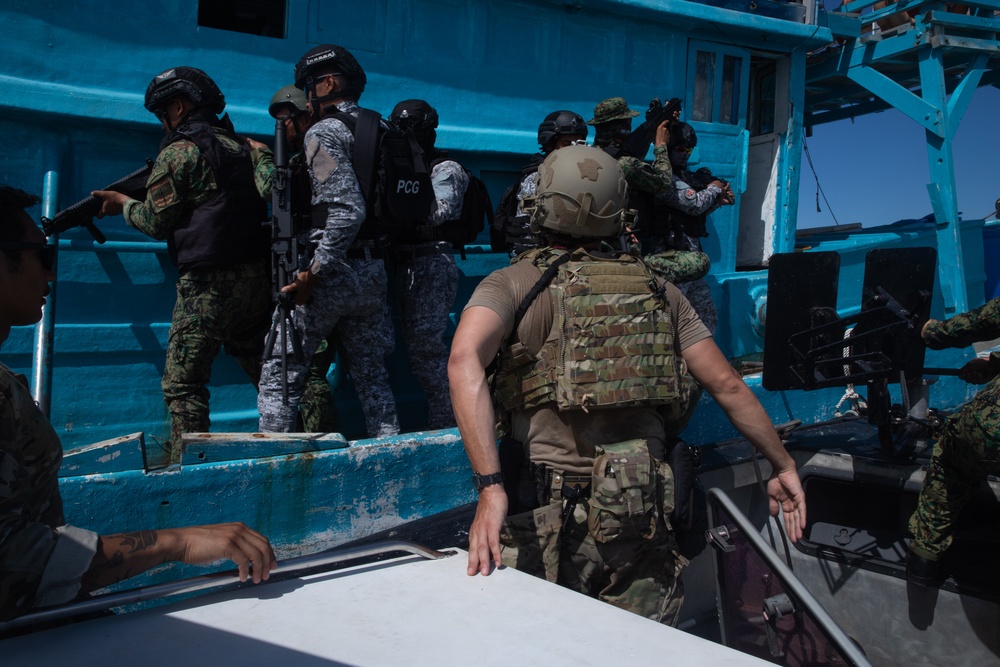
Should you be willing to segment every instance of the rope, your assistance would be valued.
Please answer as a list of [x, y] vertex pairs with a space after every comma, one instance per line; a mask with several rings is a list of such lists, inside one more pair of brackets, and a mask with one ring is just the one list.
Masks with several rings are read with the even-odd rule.
[[[855, 391], [853, 383], [848, 383], [845, 389], [845, 392], [834, 408], [834, 417], [841, 417], [847, 414], [858, 416], [861, 409], [867, 408], [867, 404], [863, 397]], [[841, 407], [847, 400], [851, 400], [852, 408], [842, 413]], [[852, 349], [849, 344], [843, 348], [843, 355], [845, 358], [850, 356]], [[845, 363], [843, 367], [845, 377], [850, 375], [850, 364]], [[849, 339], [853, 331], [853, 327], [846, 330], [844, 336], [845, 341]]]

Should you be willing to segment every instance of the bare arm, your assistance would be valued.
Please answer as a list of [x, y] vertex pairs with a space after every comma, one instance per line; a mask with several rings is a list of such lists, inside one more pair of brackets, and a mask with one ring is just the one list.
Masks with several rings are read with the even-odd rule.
[[276, 559], [268, 539], [240, 522], [183, 528], [141, 531], [101, 536], [98, 543], [98, 550], [82, 582], [82, 591], [87, 592], [136, 575], [165, 562], [178, 561], [190, 564], [205, 564], [228, 558], [237, 564], [241, 580], [245, 581], [251, 576], [250, 567], [253, 562], [252, 580], [256, 583], [269, 578], [270, 570], [275, 567]]
[[787, 533], [794, 543], [800, 538], [806, 522], [806, 507], [804, 493], [792, 457], [788, 454], [776, 432], [766, 411], [727, 360], [711, 338], [705, 338], [682, 351], [682, 355], [692, 376], [710, 393], [736, 428], [771, 464], [773, 473], [768, 485], [771, 514], [776, 517], [779, 505], [783, 512]]
[[[453, 340], [448, 368], [451, 397], [457, 424], [473, 470], [484, 475], [500, 471], [500, 464], [496, 440], [495, 415], [486, 377], [485, 369], [496, 355], [502, 341], [504, 330], [503, 322], [498, 314], [485, 307], [473, 306], [463, 312]], [[469, 532], [469, 555], [468, 574], [489, 574], [491, 557], [495, 563], [500, 564], [500, 530], [508, 508], [506, 493], [502, 485], [492, 485], [483, 489], [480, 494], [475, 517]]]

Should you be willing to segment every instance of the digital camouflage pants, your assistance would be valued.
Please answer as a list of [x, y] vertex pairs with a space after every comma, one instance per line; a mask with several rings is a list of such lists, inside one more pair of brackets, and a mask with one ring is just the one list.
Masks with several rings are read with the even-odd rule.
[[978, 487], [990, 475], [1000, 474], [1000, 408], [987, 401], [975, 399], [948, 420], [943, 434], [934, 447], [931, 460], [919, 498], [917, 508], [910, 520], [911, 548], [918, 556], [937, 561], [952, 543], [955, 521]]
[[457, 290], [459, 272], [449, 245], [445, 244], [436, 253], [412, 258], [399, 264], [397, 289], [410, 370], [419, 383], [426, 397], [428, 405], [427, 428], [432, 430], [455, 427], [455, 421], [450, 396], [447, 371], [449, 348], [444, 339]]
[[162, 380], [162, 391], [171, 419], [171, 460], [178, 461], [181, 453], [181, 434], [192, 432], [207, 432], [210, 428], [208, 384], [210, 380], [212, 364], [222, 346], [241, 366], [256, 386], [260, 377], [263, 341], [270, 324], [271, 290], [269, 274], [263, 262], [224, 269], [190, 271], [179, 279]]
[[320, 276], [308, 302], [294, 309], [295, 326], [301, 338], [303, 359], [296, 362], [289, 342], [286, 359], [288, 402], [283, 401], [284, 378], [278, 348], [263, 363], [258, 400], [261, 432], [292, 432], [297, 424], [299, 407], [313, 356], [323, 340], [333, 332], [343, 347], [347, 367], [358, 395], [365, 418], [368, 437], [381, 437], [398, 434], [399, 430], [396, 406], [384, 359], [393, 349], [394, 339], [386, 301], [387, 278], [383, 260], [348, 259], [330, 268], [329, 273]]

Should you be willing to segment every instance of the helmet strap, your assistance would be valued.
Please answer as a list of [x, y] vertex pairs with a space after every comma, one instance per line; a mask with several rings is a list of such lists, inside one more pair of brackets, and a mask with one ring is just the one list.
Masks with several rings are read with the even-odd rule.
[[577, 215], [575, 226], [582, 230], [586, 230], [588, 220], [594, 202], [594, 198], [592, 192], [584, 192]]

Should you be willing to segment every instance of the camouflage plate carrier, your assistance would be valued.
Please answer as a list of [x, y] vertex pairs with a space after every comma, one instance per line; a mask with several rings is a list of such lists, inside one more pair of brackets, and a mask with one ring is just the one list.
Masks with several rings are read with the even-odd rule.
[[515, 336], [502, 352], [495, 381], [497, 399], [504, 411], [525, 410], [552, 403], [560, 410], [582, 410], [662, 404], [665, 418], [679, 417], [685, 405], [684, 362], [676, 351], [674, 325], [663, 283], [655, 278], [641, 260], [626, 254], [609, 257], [594, 256], [578, 248], [566, 258], [567, 250], [544, 248], [525, 253], [514, 261], [529, 261], [544, 271], [559, 259], [562, 263], [548, 287], [557, 305], [552, 332], [538, 354], [533, 356]]

